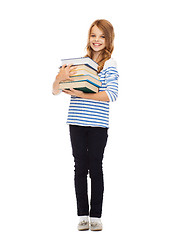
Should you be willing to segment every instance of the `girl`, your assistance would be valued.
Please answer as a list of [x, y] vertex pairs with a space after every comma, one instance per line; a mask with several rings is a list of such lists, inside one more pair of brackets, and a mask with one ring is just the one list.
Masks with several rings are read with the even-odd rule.
[[[75, 164], [75, 188], [77, 204], [77, 212], [80, 217], [78, 226], [78, 230], [89, 230], [89, 215], [90, 217], [90, 229], [93, 231], [98, 230], [102, 230], [102, 224], [101, 220], [103, 195], [104, 187], [102, 161], [105, 147], [107, 142], [109, 123], [109, 102], [112, 102], [116, 100], [118, 95], [118, 74], [115, 61], [111, 57], [114, 47], [114, 33], [113, 26], [107, 20], [101, 19], [93, 22], [89, 30], [87, 46], [87, 53], [86, 57], [89, 57], [99, 64], [98, 74], [102, 83], [98, 93], [84, 93], [84, 92], [72, 89], [62, 91], [65, 93], [71, 95], [71, 99], [69, 109], [67, 123], [69, 125], [71, 142]], [[59, 94], [59, 82], [69, 79], [75, 68], [69, 65], [61, 68], [53, 85], [53, 94]], [[87, 179], [88, 172], [91, 179], [91, 196], [90, 207], [88, 202]]]

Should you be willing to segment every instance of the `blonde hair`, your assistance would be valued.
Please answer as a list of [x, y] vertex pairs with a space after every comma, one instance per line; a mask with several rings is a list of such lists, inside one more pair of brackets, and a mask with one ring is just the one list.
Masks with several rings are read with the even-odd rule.
[[105, 48], [102, 50], [99, 62], [97, 62], [99, 66], [98, 68], [98, 72], [100, 72], [103, 68], [106, 61], [111, 58], [111, 55], [114, 49], [114, 39], [115, 35], [114, 33], [114, 29], [111, 23], [108, 21], [104, 19], [98, 19], [92, 23], [88, 33], [88, 40], [86, 48], [87, 52], [87, 55], [84, 57], [88, 57], [92, 58], [93, 56], [93, 50], [90, 46], [90, 39], [91, 31], [94, 26], [97, 26], [103, 33], [105, 37]]

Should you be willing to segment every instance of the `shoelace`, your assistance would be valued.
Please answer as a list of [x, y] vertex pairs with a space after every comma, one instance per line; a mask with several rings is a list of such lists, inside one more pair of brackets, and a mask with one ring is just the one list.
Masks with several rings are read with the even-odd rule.
[[91, 226], [93, 227], [97, 227], [97, 226], [101, 225], [101, 223], [95, 222], [91, 222]]
[[80, 226], [84, 226], [88, 224], [89, 223], [84, 220], [79, 223]]

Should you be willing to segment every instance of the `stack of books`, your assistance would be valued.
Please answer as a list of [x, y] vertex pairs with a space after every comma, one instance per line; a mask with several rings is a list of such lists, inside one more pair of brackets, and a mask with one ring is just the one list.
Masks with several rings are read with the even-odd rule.
[[62, 59], [62, 65], [67, 65], [72, 64], [72, 66], [76, 66], [75, 72], [77, 72], [69, 77], [72, 78], [72, 81], [68, 80], [59, 83], [59, 88], [60, 90], [69, 89], [73, 88], [74, 89], [82, 91], [86, 93], [96, 93], [99, 91], [99, 87], [101, 87], [102, 83], [100, 82], [98, 74], [97, 75], [98, 64], [90, 58], [88, 57], [84, 57], [80, 58]]

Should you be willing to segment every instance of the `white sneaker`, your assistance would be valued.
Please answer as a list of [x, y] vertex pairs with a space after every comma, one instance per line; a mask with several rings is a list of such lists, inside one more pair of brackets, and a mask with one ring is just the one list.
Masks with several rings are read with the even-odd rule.
[[101, 222], [91, 221], [90, 224], [90, 230], [93, 231], [100, 231], [104, 228], [103, 227]]
[[84, 221], [80, 221], [78, 225], [78, 230], [80, 231], [89, 230], [89, 221], [88, 221], [82, 220]]

